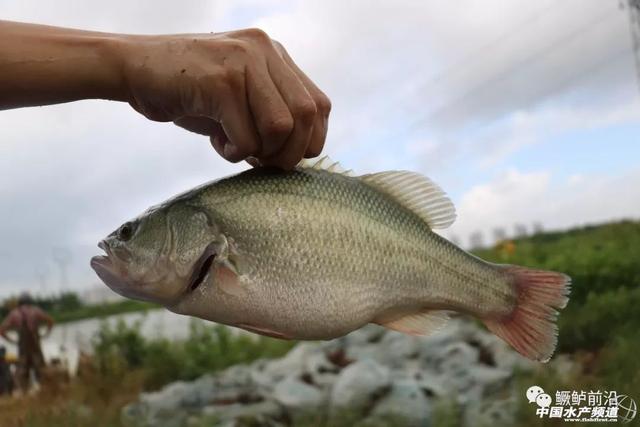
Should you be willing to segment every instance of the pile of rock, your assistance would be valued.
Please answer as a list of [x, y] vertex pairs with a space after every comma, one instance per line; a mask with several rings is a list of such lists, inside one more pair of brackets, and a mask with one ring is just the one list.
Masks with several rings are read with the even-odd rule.
[[215, 375], [205, 376], [193, 382], [175, 382], [156, 392], [142, 394], [138, 401], [123, 408], [123, 419], [127, 425], [165, 427], [218, 425], [227, 426], [252, 425], [278, 426], [293, 425], [352, 425], [365, 426], [388, 425], [429, 426], [435, 410], [445, 403], [456, 408], [459, 424], [472, 426], [508, 423], [514, 406], [508, 390], [515, 368], [530, 370], [534, 365], [510, 350], [506, 344], [471, 321], [455, 318], [442, 330], [429, 337], [412, 337], [371, 325], [334, 341], [300, 343], [283, 358], [274, 360], [259, 360], [249, 365], [234, 366]]

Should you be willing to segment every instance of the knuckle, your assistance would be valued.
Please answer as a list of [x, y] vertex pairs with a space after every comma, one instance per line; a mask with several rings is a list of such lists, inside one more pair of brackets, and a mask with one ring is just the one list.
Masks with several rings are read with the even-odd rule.
[[265, 123], [263, 127], [266, 138], [284, 139], [289, 136], [293, 129], [294, 125], [293, 120], [291, 116], [282, 114], [269, 120]]
[[322, 93], [317, 97], [316, 101], [316, 105], [318, 112], [319, 113], [326, 116], [330, 113], [332, 106], [330, 99], [324, 94]]
[[233, 38], [235, 39], [230, 39], [226, 41], [226, 45], [229, 50], [235, 55], [249, 55], [251, 52], [251, 45], [249, 41], [237, 38]]
[[300, 102], [293, 109], [293, 113], [297, 120], [307, 123], [312, 122], [316, 115], [318, 111], [316, 104], [311, 99]]
[[272, 39], [271, 41], [276, 51], [281, 53], [286, 52], [286, 51], [283, 45], [279, 41], [275, 40]]
[[271, 40], [269, 36], [266, 32], [261, 29], [257, 28], [250, 28], [241, 31], [243, 37], [258, 42], [262, 43], [266, 42], [270, 42]]

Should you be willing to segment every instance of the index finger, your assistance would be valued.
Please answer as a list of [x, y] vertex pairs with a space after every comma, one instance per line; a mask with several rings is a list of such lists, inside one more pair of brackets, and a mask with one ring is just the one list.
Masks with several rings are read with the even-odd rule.
[[297, 65], [290, 56], [284, 47], [278, 42], [274, 40], [274, 45], [284, 60], [298, 77], [306, 88], [316, 105], [318, 114], [313, 125], [313, 130], [308, 147], [305, 153], [305, 157], [316, 157], [321, 153], [325, 142], [328, 129], [328, 119], [331, 109], [331, 101], [327, 96]]

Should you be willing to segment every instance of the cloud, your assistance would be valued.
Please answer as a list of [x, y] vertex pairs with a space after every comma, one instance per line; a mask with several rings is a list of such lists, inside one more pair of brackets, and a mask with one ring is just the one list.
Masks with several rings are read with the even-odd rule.
[[136, 215], [148, 207], [184, 190], [207, 181], [242, 169], [242, 165], [232, 165], [219, 158], [205, 138], [184, 131], [170, 124], [150, 122], [123, 104], [93, 101], [48, 107], [14, 110], [0, 113], [0, 128], [8, 130], [9, 137], [0, 144], [0, 167], [2, 178], [0, 185], [0, 234], [3, 238], [4, 257], [0, 252], [0, 288], [9, 289], [29, 288], [36, 278], [38, 270], [49, 270], [49, 284], [58, 286], [58, 270], [52, 260], [53, 248], [60, 247], [70, 250], [69, 286], [79, 286], [95, 278], [88, 265], [89, 257], [98, 252], [95, 246], [99, 240], [127, 219]]
[[500, 228], [506, 230], [508, 235], [513, 236], [515, 228], [518, 224], [525, 225], [530, 233], [534, 224], [543, 224], [546, 229], [562, 229], [578, 225], [589, 224], [619, 219], [640, 219], [640, 187], [628, 183], [640, 182], [640, 169], [631, 170], [621, 175], [573, 175], [558, 183], [549, 171], [540, 171], [524, 173], [512, 168], [489, 182], [474, 186], [462, 196], [457, 206], [458, 218], [455, 224], [443, 234], [450, 237], [454, 236], [468, 247], [468, 237], [477, 232], [483, 233], [485, 243], [491, 243], [493, 230]]
[[254, 23], [266, 29], [275, 37], [283, 41], [295, 59], [305, 66], [339, 102], [333, 103], [351, 111], [363, 111], [387, 124], [401, 113], [420, 130], [429, 129], [448, 132], [507, 114], [515, 110], [526, 110], [563, 93], [575, 83], [598, 82], [587, 86], [592, 99], [613, 99], [635, 84], [626, 11], [618, 8], [616, 3], [600, 2], [596, 0], [539, 3], [492, 0], [480, 3], [458, 2], [417, 2], [407, 1], [373, 3], [364, 1], [340, 2], [296, 1], [287, 10], [261, 18]]
[[[638, 175], [591, 176], [574, 165], [572, 182], [556, 182], [555, 171], [502, 170], [516, 152], [565, 132], [639, 122], [640, 109], [632, 100], [636, 90], [631, 56], [610, 57], [629, 48], [627, 13], [616, 9], [615, 2], [571, 0], [564, 3], [490, 0], [484, 2], [402, 1], [392, 2], [295, 0], [189, 1], [158, 0], [94, 2], [71, 0], [47, 2], [9, 0], [0, 3], [0, 16], [9, 19], [103, 31], [139, 33], [210, 32], [259, 25], [284, 44], [298, 64], [332, 97], [333, 109], [326, 152], [360, 173], [394, 168], [423, 171], [456, 196], [460, 217], [452, 232], [464, 237], [475, 230], [542, 220], [547, 228], [631, 215], [639, 196], [628, 183]], [[98, 240], [128, 218], [182, 190], [244, 168], [226, 163], [215, 155], [206, 139], [166, 124], [149, 122], [124, 104], [95, 101], [0, 112], [0, 175], [0, 237], [0, 293], [37, 286], [43, 276], [48, 290], [58, 287], [60, 271], [52, 259], [56, 247], [70, 250], [69, 285], [81, 287], [98, 281], [87, 265]]]
[[69, 27], [96, 31], [132, 33], [136, 34], [211, 31], [216, 19], [223, 10], [216, 6], [221, 2], [205, 0], [189, 0], [188, 4], [167, 0], [140, 0], [136, 1], [114, 0], [107, 2], [95, 2], [79, 0], [37, 1], [8, 0], [0, 5], [3, 19]]

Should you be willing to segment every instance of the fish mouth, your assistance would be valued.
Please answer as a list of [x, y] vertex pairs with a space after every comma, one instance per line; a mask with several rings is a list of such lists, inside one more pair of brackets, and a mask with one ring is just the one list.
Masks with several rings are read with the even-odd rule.
[[119, 294], [126, 296], [125, 290], [130, 287], [128, 283], [120, 277], [115, 270], [115, 267], [109, 255], [98, 255], [91, 258], [90, 265], [102, 281], [110, 288]]
[[214, 261], [217, 254], [212, 243], [203, 252], [203, 253], [194, 265], [193, 273], [188, 283], [187, 292], [191, 293], [198, 289], [205, 280]]
[[150, 298], [143, 293], [137, 291], [137, 286], [124, 279], [112, 261], [113, 256], [107, 243], [103, 240], [97, 246], [104, 250], [107, 255], [98, 255], [91, 258], [90, 265], [102, 281], [111, 289], [120, 295], [125, 297], [148, 301]]

